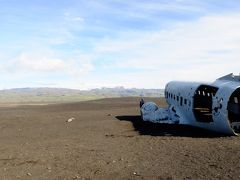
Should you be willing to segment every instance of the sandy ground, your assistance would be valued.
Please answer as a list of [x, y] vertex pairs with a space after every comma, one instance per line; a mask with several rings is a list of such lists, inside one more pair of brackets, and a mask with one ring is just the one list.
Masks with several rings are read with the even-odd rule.
[[[175, 179], [240, 179], [240, 137], [224, 137], [201, 130], [184, 126], [175, 126], [159, 125], [141, 122], [139, 116], [139, 98], [117, 98], [113, 99], [106, 99], [86, 102], [40, 106], [0, 107], [0, 179], [119, 179], [164, 179], [168, 180]], [[164, 101], [157, 100], [158, 104], [165, 105]], [[66, 122], [69, 118], [75, 118], [70, 122]]]

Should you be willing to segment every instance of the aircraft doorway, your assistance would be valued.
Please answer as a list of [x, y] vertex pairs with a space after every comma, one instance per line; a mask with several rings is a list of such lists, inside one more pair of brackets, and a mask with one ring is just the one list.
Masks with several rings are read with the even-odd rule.
[[212, 108], [213, 96], [215, 96], [216, 92], [217, 92], [218, 88], [206, 85], [201, 85], [196, 91], [193, 98], [193, 110], [196, 120], [196, 121], [201, 122], [210, 123], [208, 122], [213, 122], [212, 112]]
[[234, 130], [235, 131], [239, 132], [240, 130], [240, 88], [239, 88], [235, 90], [230, 97], [228, 104], [227, 111], [228, 109], [228, 118], [232, 127]]

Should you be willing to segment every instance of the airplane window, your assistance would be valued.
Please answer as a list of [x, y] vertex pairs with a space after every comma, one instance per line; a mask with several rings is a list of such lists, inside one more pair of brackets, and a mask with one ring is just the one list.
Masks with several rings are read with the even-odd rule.
[[176, 97], [174, 94], [174, 99], [175, 101]]
[[184, 99], [184, 104], [187, 105], [187, 99]]
[[176, 111], [173, 105], [172, 110], [172, 111], [176, 113]]
[[238, 98], [236, 97], [234, 97], [234, 101], [237, 105], [238, 103]]
[[179, 96], [177, 96], [177, 101], [179, 101]]
[[180, 97], [180, 106], [184, 105], [183, 104], [183, 97]]

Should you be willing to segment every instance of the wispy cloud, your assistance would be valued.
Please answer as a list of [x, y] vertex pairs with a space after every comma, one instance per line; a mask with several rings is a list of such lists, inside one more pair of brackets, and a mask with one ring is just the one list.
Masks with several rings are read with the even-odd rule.
[[[115, 69], [132, 69], [134, 75], [128, 74], [128, 82], [130, 78], [137, 79], [137, 77], [142, 77], [137, 86], [140, 87], [142, 83], [149, 81], [148, 84], [152, 84], [151, 87], [155, 87], [155, 82], [158, 81], [161, 86], [168, 81], [172, 79], [185, 80], [201, 80], [212, 81], [217, 77], [233, 71], [237, 74], [239, 69], [235, 68], [240, 66], [240, 61], [238, 61], [240, 54], [239, 50], [240, 42], [240, 35], [239, 31], [240, 27], [240, 13], [233, 13], [234, 14], [204, 16], [195, 21], [178, 24], [171, 29], [152, 32], [150, 33], [138, 33], [134, 32], [130, 33], [124, 33], [116, 40], [110, 39], [106, 39], [100, 42], [96, 47], [96, 51], [103, 53], [111, 53], [115, 58], [104, 68]], [[148, 74], [154, 73], [160, 79], [153, 78], [149, 78]], [[136, 74], [135, 70], [142, 70]], [[209, 73], [213, 70], [217, 70], [213, 73]], [[124, 71], [122, 75], [127, 76]], [[144, 72], [145, 77], [141, 75]]]
[[52, 72], [57, 71], [61, 71], [69, 68], [68, 66], [63, 60], [54, 58], [49, 58], [44, 55], [40, 57], [37, 56], [32, 54], [22, 53], [20, 56], [18, 61], [17, 62], [20, 67], [29, 71], [48, 71]]
[[232, 0], [227, 1], [207, 0], [181, 0], [163, 1], [153, 0], [149, 1], [143, 0], [122, 1], [118, 0], [108, 0], [102, 1], [98, 0], [82, 1], [69, 0], [68, 3], [61, 1], [57, 4], [49, 1], [33, 2], [24, 0], [18, 3], [4, 2], [0, 8], [0, 30], [1, 38], [0, 47], [2, 51], [0, 55], [0, 69], [3, 74], [0, 82], [7, 82], [7, 87], [24, 86], [38, 86], [37, 82], [44, 82], [50, 85], [87, 88], [103, 86], [118, 86], [156, 88], [163, 87], [168, 80], [213, 80], [219, 76], [232, 72], [238, 73], [239, 66], [240, 28], [240, 2]]
[[44, 52], [42, 48], [42, 51], [37, 51], [37, 50], [29, 52], [22, 52], [16, 57], [12, 60], [5, 64], [5, 69], [9, 69], [9, 72], [16, 75], [24, 73], [29, 74], [36, 76], [46, 73], [50, 76], [48, 77], [54, 76], [54, 74], [59, 74], [67, 76], [70, 78], [78, 79], [94, 70], [94, 66], [91, 61], [91, 58], [86, 55], [79, 53], [65, 58], [60, 54], [54, 51], [50, 50], [44, 50]]

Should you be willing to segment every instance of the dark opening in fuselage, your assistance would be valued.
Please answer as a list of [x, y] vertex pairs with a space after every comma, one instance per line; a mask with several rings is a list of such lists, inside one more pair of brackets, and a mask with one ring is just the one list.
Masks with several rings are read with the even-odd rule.
[[206, 85], [202, 85], [198, 87], [198, 88], [195, 92], [193, 99], [193, 111], [197, 122], [204, 122], [208, 123], [209, 122], [213, 122], [212, 113], [212, 107], [213, 95], [214, 97], [216, 93], [218, 89], [218, 88], [212, 86]]
[[228, 103], [228, 108], [227, 106], [228, 114], [228, 118], [231, 125], [235, 132], [240, 132], [240, 88], [239, 88], [235, 90], [230, 97]]

